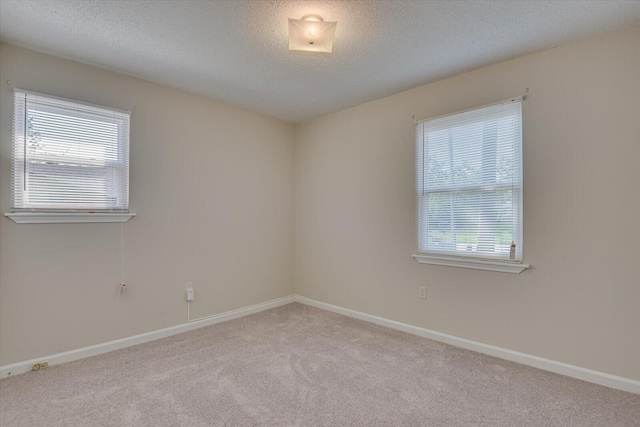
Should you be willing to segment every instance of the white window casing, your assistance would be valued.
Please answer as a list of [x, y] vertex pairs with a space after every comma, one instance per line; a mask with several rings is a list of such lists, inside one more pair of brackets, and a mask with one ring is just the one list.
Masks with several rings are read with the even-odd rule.
[[522, 264], [523, 251], [522, 168], [522, 97], [461, 112], [416, 122], [416, 204], [417, 208], [418, 252], [413, 256], [419, 261], [425, 263], [518, 273], [529, 266]]
[[12, 186], [13, 190], [13, 202], [12, 213], [5, 215], [17, 222], [119, 222], [128, 219], [135, 214], [129, 214], [129, 162], [130, 112], [75, 101], [32, 92], [14, 89], [13, 148]]

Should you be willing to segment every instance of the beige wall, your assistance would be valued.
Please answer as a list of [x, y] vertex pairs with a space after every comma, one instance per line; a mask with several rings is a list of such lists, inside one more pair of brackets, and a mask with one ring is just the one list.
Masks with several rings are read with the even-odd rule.
[[[296, 129], [296, 292], [311, 298], [454, 335], [613, 374], [640, 380], [640, 172], [640, 28], [534, 54], [451, 78], [307, 122]], [[531, 90], [523, 105], [524, 167], [524, 259], [533, 267], [519, 275], [418, 264], [411, 256], [416, 246], [414, 204], [414, 129], [412, 115], [422, 118], [458, 111], [522, 94], [527, 86]], [[428, 286], [428, 300], [418, 300], [418, 286]]]
[[175, 325], [186, 322], [185, 281], [193, 281], [196, 295], [192, 313], [197, 318], [293, 294], [293, 153], [294, 126], [200, 97], [107, 71], [4, 44], [0, 45], [0, 213], [9, 212], [12, 203], [10, 186], [12, 91], [5, 81], [21, 88], [126, 109], [135, 108], [131, 124], [131, 208], [138, 216], [125, 224], [125, 279], [128, 284], [128, 296], [117, 298], [117, 285], [120, 281], [120, 224], [70, 224], [18, 225], [4, 217], [0, 218], [0, 365], [33, 358]]

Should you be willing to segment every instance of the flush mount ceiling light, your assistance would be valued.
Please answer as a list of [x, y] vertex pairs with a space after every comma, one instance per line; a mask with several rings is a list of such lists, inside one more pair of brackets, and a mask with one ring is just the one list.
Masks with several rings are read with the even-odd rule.
[[324, 22], [321, 16], [315, 15], [307, 15], [298, 20], [289, 18], [289, 50], [293, 50], [317, 52], [331, 53], [337, 22]]

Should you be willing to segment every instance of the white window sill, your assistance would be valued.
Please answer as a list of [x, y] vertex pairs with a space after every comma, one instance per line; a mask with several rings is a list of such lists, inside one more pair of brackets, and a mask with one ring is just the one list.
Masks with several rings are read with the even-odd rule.
[[48, 223], [113, 223], [126, 222], [137, 214], [133, 213], [67, 213], [25, 212], [4, 213], [4, 215], [19, 224]]
[[474, 269], [493, 271], [517, 274], [530, 267], [529, 265], [513, 261], [496, 261], [481, 259], [477, 259], [465, 257], [461, 257], [437, 255], [415, 254], [413, 256], [419, 263]]

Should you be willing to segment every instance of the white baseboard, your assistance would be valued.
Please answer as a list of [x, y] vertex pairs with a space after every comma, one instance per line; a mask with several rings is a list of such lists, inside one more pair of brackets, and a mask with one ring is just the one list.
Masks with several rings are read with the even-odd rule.
[[311, 306], [430, 339], [529, 366], [633, 393], [640, 394], [640, 381], [601, 372], [543, 358], [442, 333], [373, 315], [318, 301], [296, 294], [219, 314], [167, 328], [78, 349], [6, 365], [0, 367], [0, 379], [31, 371], [33, 364], [43, 361], [47, 361], [52, 366], [93, 356], [147, 342], [252, 314], [291, 303], [296, 301]]
[[170, 327], [125, 338], [51, 355], [6, 365], [0, 367], [0, 379], [31, 371], [33, 364], [46, 360], [50, 366], [57, 365], [105, 353], [177, 334], [252, 314], [291, 303], [295, 301], [295, 294], [285, 297], [230, 311]]
[[295, 300], [300, 303], [394, 329], [470, 350], [552, 372], [597, 384], [633, 393], [640, 394], [640, 381], [601, 372], [564, 363], [540, 357], [474, 341], [392, 320], [377, 316], [318, 301], [301, 296], [296, 294]]

